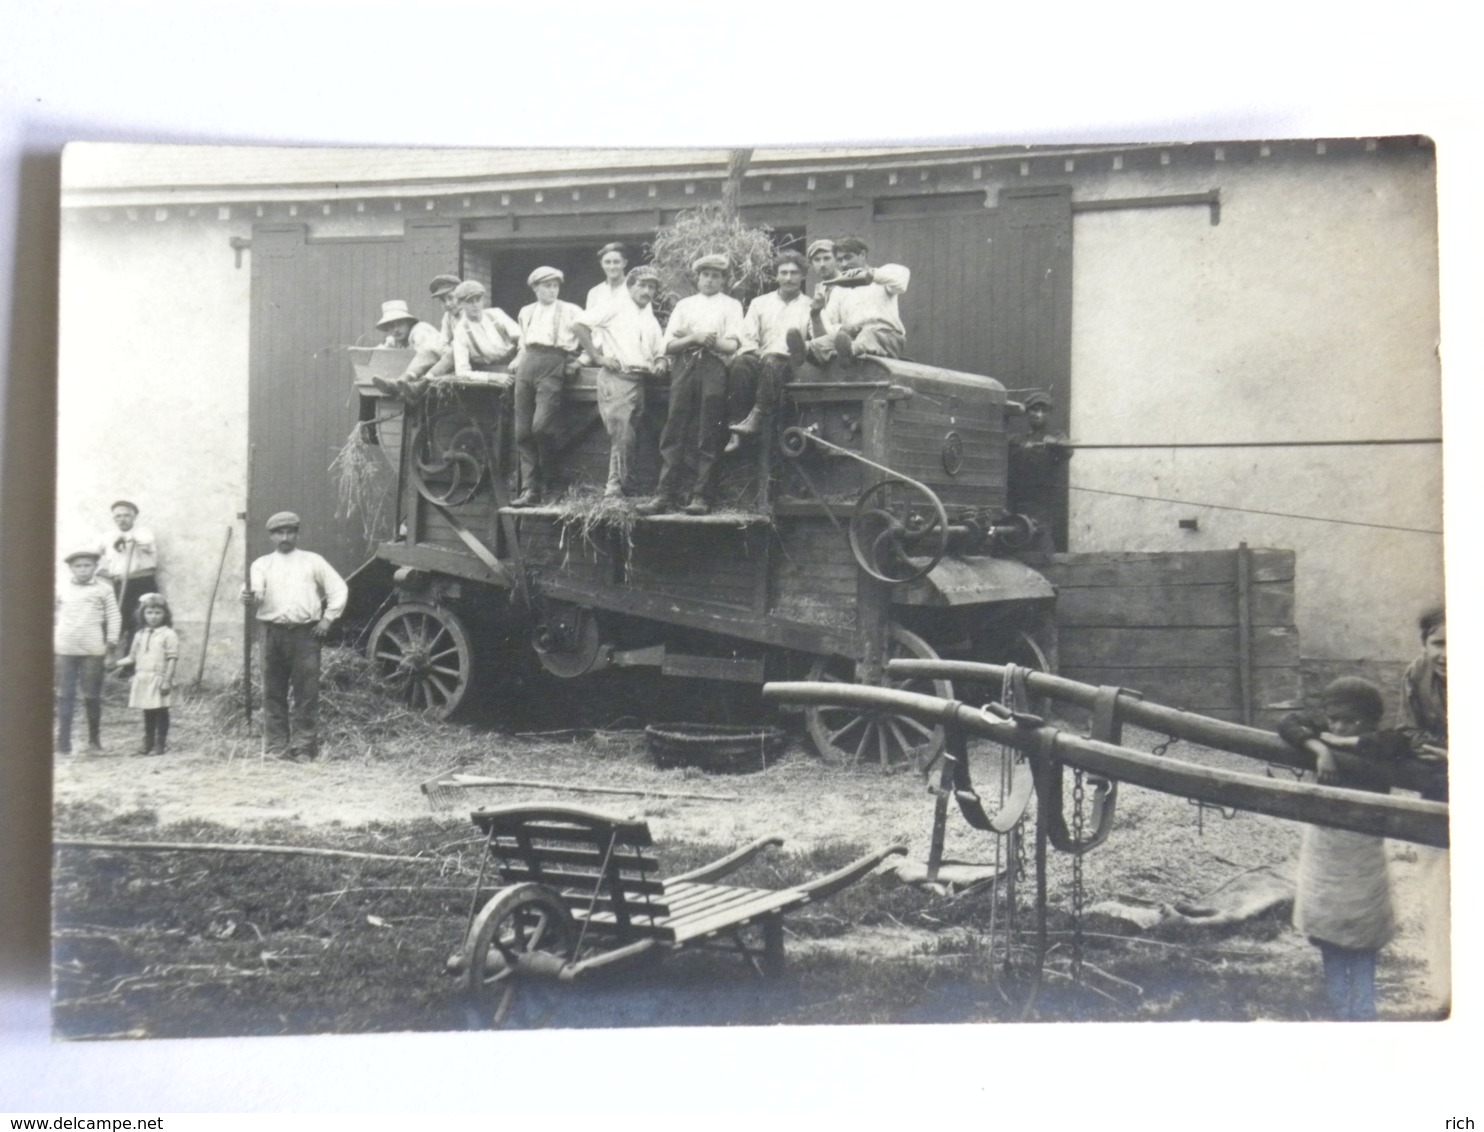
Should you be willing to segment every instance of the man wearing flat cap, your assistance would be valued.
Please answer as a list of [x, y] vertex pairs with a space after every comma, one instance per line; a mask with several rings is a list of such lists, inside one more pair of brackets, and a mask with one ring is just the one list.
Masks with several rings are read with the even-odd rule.
[[121, 622], [119, 608], [112, 588], [94, 577], [100, 554], [94, 546], [75, 549], [65, 556], [69, 576], [57, 591], [55, 603], [54, 665], [57, 723], [56, 752], [70, 755], [72, 724], [77, 696], [80, 690], [87, 719], [89, 751], [100, 751], [102, 681], [105, 668], [110, 667], [118, 645]]
[[262, 628], [262, 667], [265, 738], [268, 752], [291, 759], [312, 759], [317, 754], [321, 642], [344, 610], [349, 593], [344, 581], [321, 555], [296, 548], [301, 521], [295, 513], [286, 511], [273, 514], [266, 523], [275, 550], [251, 563], [248, 586], [242, 591], [242, 601], [248, 609], [254, 608]]
[[1067, 437], [1049, 428], [1054, 403], [1050, 393], [1037, 390], [1030, 393], [1022, 402], [1027, 426], [1023, 433], [1012, 434], [1008, 442], [1008, 505], [1011, 511], [1025, 515], [1035, 521], [1036, 530], [1029, 550], [1048, 554], [1064, 548], [1064, 520], [1067, 485], [1067, 464], [1074, 452]]
[[487, 306], [487, 292], [483, 284], [473, 279], [460, 283], [452, 294], [459, 305], [452, 332], [453, 375], [464, 380], [503, 369], [515, 356], [521, 340], [521, 327], [501, 309]]
[[730, 364], [730, 378], [734, 395], [749, 399], [749, 410], [743, 419], [729, 427], [732, 435], [723, 451], [734, 451], [745, 437], [756, 435], [770, 423], [778, 405], [782, 386], [793, 380], [795, 367], [804, 361], [804, 344], [810, 328], [811, 303], [802, 290], [806, 272], [805, 259], [795, 250], [780, 253], [774, 265], [777, 289], [752, 299], [745, 315], [746, 337], [742, 348]]
[[712, 254], [699, 257], [691, 264], [699, 292], [677, 302], [666, 327], [665, 348], [672, 361], [668, 416], [660, 440], [662, 466], [656, 498], [636, 508], [639, 514], [652, 515], [679, 509], [683, 493], [688, 489], [690, 498], [684, 509], [690, 515], [704, 515], [711, 510], [712, 477], [726, 430], [727, 388], [727, 362], [741, 347], [745, 337], [743, 309], [737, 299], [722, 293], [730, 265], [726, 255]]
[[556, 464], [556, 425], [567, 373], [575, 372], [581, 344], [574, 330], [582, 309], [558, 298], [565, 275], [557, 268], [542, 265], [528, 276], [528, 282], [538, 301], [523, 307], [519, 314], [521, 348], [515, 364], [514, 431], [520, 466], [520, 494], [511, 502], [514, 507], [538, 506], [554, 483]]
[[[418, 334], [415, 339], [410, 335], [406, 344], [416, 351], [406, 370], [395, 379], [372, 377], [372, 384], [381, 392], [389, 396], [408, 396], [414, 399], [426, 391], [426, 379], [449, 374], [453, 368], [452, 341], [453, 328], [458, 312], [458, 301], [452, 296], [461, 281], [454, 275], [438, 275], [429, 284], [430, 295], [442, 306], [444, 313], [436, 335]], [[387, 304], [383, 304], [383, 322], [386, 318]], [[390, 336], [385, 345], [391, 346], [395, 344]], [[431, 326], [419, 322], [419, 326]]]
[[122, 618], [122, 627], [119, 642], [121, 651], [126, 655], [133, 636], [138, 599], [144, 594], [161, 590], [157, 582], [157, 542], [154, 532], [137, 522], [140, 508], [129, 500], [120, 499], [114, 502], [110, 509], [116, 529], [106, 532], [101, 539], [102, 553], [97, 565], [97, 577], [113, 585]]
[[599, 412], [610, 438], [610, 462], [605, 498], [620, 499], [632, 490], [639, 420], [643, 412], [647, 377], [668, 369], [663, 333], [651, 307], [660, 282], [656, 270], [643, 265], [627, 273], [629, 298], [622, 302], [606, 302], [584, 311], [574, 326], [587, 354], [602, 368], [596, 383]]
[[907, 291], [911, 271], [902, 265], [890, 264], [872, 268], [867, 259], [869, 250], [865, 242], [857, 237], [846, 237], [835, 241], [833, 251], [840, 273], [823, 284], [831, 291], [821, 313], [825, 335], [810, 344], [812, 353], [822, 360], [837, 356], [846, 361], [856, 355], [902, 358], [905, 350], [905, 331], [898, 308], [898, 297]]

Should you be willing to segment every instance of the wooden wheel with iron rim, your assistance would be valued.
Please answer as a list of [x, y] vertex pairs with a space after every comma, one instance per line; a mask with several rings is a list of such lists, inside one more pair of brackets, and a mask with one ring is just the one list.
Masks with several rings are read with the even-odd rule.
[[[931, 726], [909, 716], [858, 708], [817, 705], [805, 708], [806, 729], [822, 758], [831, 764], [854, 763], [875, 757], [883, 767], [906, 763], [924, 771], [942, 752], [945, 732], [941, 725]], [[924, 639], [897, 624], [891, 625], [887, 651], [887, 660], [900, 658], [937, 659], [939, 655]], [[838, 657], [817, 657], [809, 672], [809, 681], [855, 683], [855, 663]], [[887, 679], [882, 686], [952, 699], [952, 682], [919, 678]]]
[[379, 674], [403, 696], [410, 707], [443, 719], [451, 715], [460, 705], [469, 686], [473, 655], [468, 633], [461, 620], [449, 609], [425, 603], [413, 602], [396, 605], [380, 618], [371, 632], [366, 652]]
[[542, 977], [555, 979], [571, 958], [577, 935], [572, 917], [559, 897], [542, 884], [527, 883], [505, 888], [489, 900], [473, 920], [461, 959], [461, 988], [481, 1005], [493, 1005], [496, 1026], [505, 1020], [517, 984], [521, 978]]

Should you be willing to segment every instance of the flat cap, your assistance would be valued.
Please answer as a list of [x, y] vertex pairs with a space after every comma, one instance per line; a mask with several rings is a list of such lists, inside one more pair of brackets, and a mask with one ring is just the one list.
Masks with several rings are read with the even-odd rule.
[[430, 293], [432, 297], [440, 297], [454, 290], [460, 283], [458, 276], [446, 275], [437, 275], [429, 284]]
[[863, 254], [869, 250], [868, 246], [864, 240], [854, 236], [848, 236], [835, 241], [833, 249], [837, 252], [847, 252], [853, 254]]
[[630, 270], [626, 276], [626, 284], [632, 286], [641, 281], [652, 281], [657, 284], [661, 281], [658, 271], [649, 265], [641, 265]]
[[71, 564], [75, 560], [81, 558], [89, 558], [95, 561], [102, 557], [99, 549], [95, 547], [79, 547], [72, 550], [65, 555], [64, 560], [67, 564]]
[[616, 252], [623, 256], [627, 259], [627, 251], [623, 243], [611, 242], [602, 247], [597, 254], [597, 258], [600, 259], [611, 252]]
[[168, 604], [165, 598], [160, 593], [146, 593], [139, 598], [138, 605], [142, 608], [154, 606], [168, 609]]
[[559, 269], [549, 266], [540, 266], [530, 273], [527, 282], [529, 286], [534, 288], [539, 283], [554, 280], [559, 283], [564, 282], [565, 276]]
[[267, 521], [266, 529], [271, 532], [282, 528], [291, 527], [297, 528], [301, 526], [300, 516], [290, 511], [282, 511], [272, 515]]
[[807, 257], [812, 260], [816, 253], [822, 251], [834, 252], [835, 244], [833, 240], [827, 239], [816, 239], [809, 243], [807, 249]]
[[1038, 390], [1027, 395], [1022, 402], [1026, 409], [1036, 405], [1040, 405], [1050, 407], [1054, 404], [1052, 396], [1048, 392]]
[[467, 280], [460, 283], [452, 290], [452, 296], [456, 301], [461, 301], [487, 294], [487, 288], [480, 282], [476, 280]]
[[416, 316], [412, 314], [406, 302], [402, 300], [390, 300], [383, 303], [380, 317], [376, 324], [377, 328], [382, 328], [403, 321], [417, 321]]
[[721, 254], [708, 254], [698, 258], [691, 264], [691, 269], [694, 274], [706, 269], [716, 270], [724, 274], [729, 271], [730, 265], [728, 258]]

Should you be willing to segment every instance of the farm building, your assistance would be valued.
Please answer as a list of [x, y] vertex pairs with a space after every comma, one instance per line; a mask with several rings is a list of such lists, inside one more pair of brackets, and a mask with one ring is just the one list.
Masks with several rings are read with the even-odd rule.
[[[1292, 604], [1271, 611], [1253, 661], [1286, 677], [1256, 686], [1261, 706], [1290, 699], [1299, 660], [1318, 678], [1361, 661], [1395, 671], [1414, 650], [1411, 616], [1443, 593], [1442, 478], [1434, 151], [1423, 138], [1050, 148], [757, 149], [740, 181], [743, 218], [772, 226], [780, 242], [855, 233], [871, 244], [873, 262], [903, 262], [914, 274], [901, 306], [912, 359], [1054, 392], [1058, 426], [1074, 438], [1061, 539], [1074, 554], [1232, 550], [1240, 545], [1293, 551]], [[266, 552], [262, 520], [287, 505], [305, 517], [304, 541], [348, 574], [368, 556], [362, 520], [341, 516], [329, 467], [360, 415], [344, 346], [372, 344], [379, 303], [399, 297], [436, 322], [426, 282], [443, 271], [486, 282], [493, 303], [512, 313], [530, 299], [523, 280], [537, 263], [563, 268], [571, 298], [600, 279], [594, 251], [612, 239], [640, 248], [682, 209], [721, 197], [732, 155], [727, 150], [397, 151], [72, 145], [64, 157], [57, 533], [62, 544], [102, 531], [111, 499], [134, 498], [161, 539], [162, 586], [173, 600], [191, 672], [228, 527], [234, 531], [215, 612], [210, 672], [232, 672], [245, 505], [254, 553]], [[1096, 586], [1066, 605], [1088, 644], [1074, 663], [1113, 680], [1139, 647], [1120, 631], [1169, 622], [1168, 612], [1125, 598], [1123, 620], [1099, 621]], [[1216, 621], [1192, 617], [1182, 640], [1137, 663], [1198, 667]]]

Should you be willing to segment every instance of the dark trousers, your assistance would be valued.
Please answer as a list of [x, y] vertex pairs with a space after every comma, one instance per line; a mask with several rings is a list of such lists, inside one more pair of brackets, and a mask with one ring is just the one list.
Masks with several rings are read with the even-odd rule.
[[764, 414], [774, 414], [779, 403], [781, 388], [793, 379], [791, 360], [786, 356], [748, 353], [737, 356], [729, 365], [728, 396], [729, 416], [734, 420], [739, 419], [753, 408]]
[[162, 751], [166, 749], [170, 724], [169, 708], [144, 709], [145, 750], [157, 749]]
[[[263, 638], [263, 699], [266, 743], [271, 750], [284, 750], [312, 757], [316, 750], [319, 712], [320, 642], [313, 634], [313, 624], [287, 625], [265, 623]], [[290, 714], [290, 694], [294, 703]]]
[[1376, 1019], [1375, 988], [1376, 951], [1345, 948], [1315, 939], [1323, 960], [1327, 996], [1336, 1020], [1368, 1021]]
[[705, 350], [684, 353], [675, 360], [670, 386], [668, 416], [661, 434], [660, 447], [662, 464], [657, 493], [663, 497], [678, 498], [683, 494], [686, 468], [694, 465], [693, 494], [704, 498], [709, 494], [712, 476], [726, 429], [727, 389], [727, 365], [721, 358]]
[[84, 703], [89, 733], [89, 742], [96, 746], [100, 741], [102, 683], [104, 672], [104, 656], [56, 655], [54, 661], [54, 688], [57, 718], [56, 749], [67, 754], [71, 749], [71, 734], [76, 700], [80, 691]]
[[147, 593], [159, 592], [155, 573], [151, 572], [140, 575], [132, 575], [125, 583], [119, 598], [121, 621], [121, 631], [118, 656], [128, 657], [133, 634], [137, 628], [136, 618], [138, 610], [138, 599]]
[[555, 446], [557, 417], [565, 381], [565, 367], [569, 359], [565, 352], [552, 348], [533, 345], [526, 348], [515, 374], [514, 399], [514, 438], [519, 457], [521, 487], [542, 490], [548, 485], [555, 470], [556, 458]]

